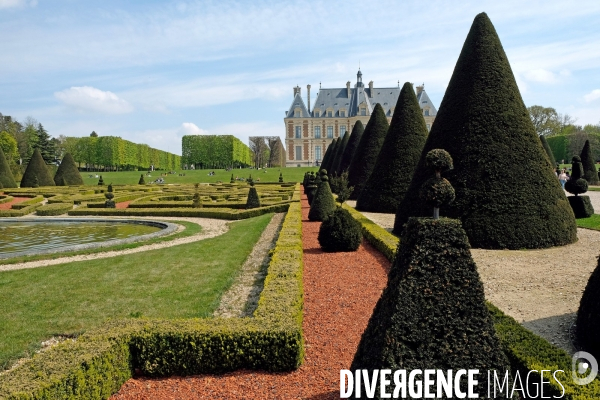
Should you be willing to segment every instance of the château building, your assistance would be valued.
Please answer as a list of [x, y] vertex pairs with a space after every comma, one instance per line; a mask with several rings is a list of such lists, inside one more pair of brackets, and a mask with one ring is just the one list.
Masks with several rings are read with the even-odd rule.
[[[366, 88], [362, 81], [362, 74], [359, 68], [356, 84], [352, 88], [349, 80], [344, 88], [319, 88], [314, 105], [311, 111], [310, 89], [312, 85], [307, 85], [307, 99], [306, 104], [301, 95], [301, 88], [297, 86], [293, 88], [294, 98], [292, 103], [284, 118], [285, 129], [286, 155], [286, 167], [305, 166], [315, 166], [320, 164], [327, 148], [335, 138], [342, 137], [347, 132], [351, 132], [358, 119], [366, 126], [376, 103], [381, 105], [390, 123], [400, 91], [400, 86], [388, 88], [375, 88], [372, 80]], [[437, 111], [424, 89], [424, 84], [416, 88], [417, 99], [422, 110], [429, 131], [436, 116]]]

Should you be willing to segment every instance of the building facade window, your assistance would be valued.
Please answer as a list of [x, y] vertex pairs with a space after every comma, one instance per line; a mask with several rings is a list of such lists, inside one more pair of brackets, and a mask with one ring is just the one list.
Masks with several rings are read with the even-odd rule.
[[429, 109], [425, 109], [424, 111], [424, 115], [427, 116], [429, 116]]
[[300, 126], [296, 126], [295, 129], [295, 138], [299, 139], [300, 137], [301, 139], [301, 128]]
[[294, 117], [300, 117], [300, 111], [295, 111], [294, 113]]
[[346, 126], [342, 125], [340, 127], [340, 137], [343, 137], [346, 132]]
[[342, 110], [340, 112], [340, 117], [345, 117], [345, 112], [346, 111]]
[[302, 146], [296, 146], [295, 148], [295, 152], [296, 160], [302, 160]]
[[321, 160], [321, 146], [315, 146], [315, 160], [320, 162]]
[[327, 138], [333, 138], [333, 126], [327, 126]]
[[366, 108], [361, 108], [361, 116], [365, 116], [367, 115], [366, 112]]
[[314, 137], [317, 138], [321, 138], [321, 127], [319, 126], [315, 126], [314, 129]]
[[332, 111], [328, 111], [327, 114], [327, 115], [330, 119], [333, 115], [333, 112]]

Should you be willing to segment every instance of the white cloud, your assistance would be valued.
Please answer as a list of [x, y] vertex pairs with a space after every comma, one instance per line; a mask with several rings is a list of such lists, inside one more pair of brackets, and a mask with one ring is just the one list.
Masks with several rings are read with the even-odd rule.
[[204, 135], [209, 133], [208, 131], [203, 129], [199, 128], [196, 124], [188, 122], [184, 122], [180, 128], [179, 128], [178, 132], [181, 136], [186, 135]]
[[557, 78], [553, 72], [543, 69], [535, 69], [524, 72], [524, 76], [527, 80], [542, 83], [547, 83], [549, 84], [557, 82]]
[[594, 101], [600, 98], [600, 89], [597, 89], [593, 90], [584, 96], [584, 100], [589, 103], [590, 102]]
[[19, 7], [26, 4], [26, 1], [22, 0], [0, 0], [0, 9], [5, 8]]
[[120, 98], [115, 94], [109, 91], [103, 91], [94, 87], [85, 86], [81, 87], [72, 87], [59, 92], [54, 93], [55, 97], [68, 106], [84, 111], [98, 112], [108, 114], [123, 114], [132, 112], [133, 108], [128, 102]]

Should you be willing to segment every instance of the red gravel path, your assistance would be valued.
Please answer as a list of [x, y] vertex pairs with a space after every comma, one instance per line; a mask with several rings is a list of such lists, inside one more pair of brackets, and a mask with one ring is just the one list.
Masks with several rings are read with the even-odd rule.
[[116, 203], [116, 209], [126, 209], [131, 202], [132, 201], [126, 201], [122, 202]]
[[12, 205], [28, 200], [32, 199], [31, 198], [25, 197], [13, 197], [13, 200], [9, 202], [0, 204], [0, 210], [7, 210], [12, 208]]
[[320, 223], [308, 221], [308, 204], [304, 195], [302, 203], [303, 222], [305, 311], [303, 325], [307, 348], [305, 361], [298, 370], [288, 373], [268, 373], [260, 371], [238, 371], [221, 376], [209, 375], [155, 379], [140, 378], [128, 380], [112, 399], [305, 399], [322, 400], [339, 398], [339, 370], [349, 368], [362, 333], [386, 283], [389, 261], [365, 241], [357, 252], [339, 253], [322, 253], [317, 240]]

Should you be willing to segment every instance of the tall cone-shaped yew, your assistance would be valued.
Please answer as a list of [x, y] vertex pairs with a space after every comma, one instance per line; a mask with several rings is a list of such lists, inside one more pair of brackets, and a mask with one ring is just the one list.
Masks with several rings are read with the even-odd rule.
[[389, 129], [372, 173], [364, 188], [357, 199], [356, 210], [386, 213], [395, 213], [398, 208], [399, 203], [405, 195], [427, 138], [428, 133], [421, 109], [411, 83], [407, 82], [403, 86], [398, 99]]
[[328, 146], [326, 150], [320, 166], [319, 171], [323, 170], [323, 169], [327, 170], [327, 166], [329, 162], [332, 157], [332, 152], [336, 149], [334, 148], [335, 140], [333, 140]]
[[16, 188], [17, 186], [16, 182], [13, 177], [12, 172], [8, 163], [5, 157], [3, 150], [0, 147], [0, 180], [1, 188]]
[[554, 156], [550, 147], [547, 141], [544, 136], [540, 136], [540, 140], [545, 151], [548, 156], [548, 158], [553, 170], [556, 166], [556, 162]]
[[337, 154], [341, 138], [335, 138], [332, 142], [330, 146], [331, 146], [331, 152], [329, 157], [328, 158], [327, 163], [322, 169], [328, 170], [329, 172], [332, 165]]
[[41, 154], [40, 150], [36, 147], [28, 164], [21, 181], [20, 187], [27, 187], [50, 186], [56, 186], [54, 181], [49, 172], [46, 164]]
[[361, 139], [364, 132], [364, 127], [361, 121], [357, 120], [352, 130], [348, 143], [345, 148], [342, 156], [338, 172], [340, 176], [343, 172], [348, 170], [351, 163], [353, 157], [357, 149]]
[[580, 155], [582, 165], [584, 173], [583, 178], [591, 185], [599, 185], [599, 179], [591, 149], [589, 140], [586, 141]]
[[[54, 178], [54, 181], [57, 186], [68, 185], [83, 185], [84, 183], [76, 164], [73, 158], [70, 153], [66, 153], [63, 158]], [[140, 178], [143, 179], [143, 174]]]
[[356, 200], [360, 194], [371, 174], [389, 128], [389, 124], [381, 105], [377, 103], [368, 122], [355, 154], [350, 165], [348, 177], [349, 185], [355, 187], [349, 199]]
[[333, 162], [331, 166], [331, 175], [337, 175], [337, 176], [341, 175], [342, 171], [340, 171], [341, 160], [346, 147], [349, 141], [350, 134], [347, 130], [346, 132], [341, 140], [337, 149], [336, 155]]
[[465, 230], [473, 247], [499, 249], [541, 248], [572, 243], [577, 240], [577, 229], [574, 216], [566, 197], [548, 162], [547, 156], [536, 133], [520, 94], [507, 58], [494, 27], [486, 14], [481, 12], [475, 19], [463, 47], [408, 191], [398, 208], [393, 232], [399, 234], [410, 216], [426, 216], [431, 212], [419, 198], [419, 188], [432, 174], [425, 166], [425, 157], [428, 151], [437, 148], [447, 150], [454, 160], [454, 169], [444, 174], [456, 190], [456, 200], [446, 209], [447, 216], [461, 219]]

